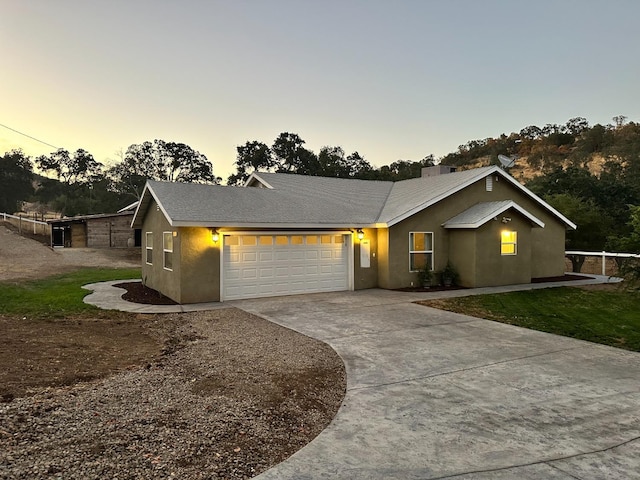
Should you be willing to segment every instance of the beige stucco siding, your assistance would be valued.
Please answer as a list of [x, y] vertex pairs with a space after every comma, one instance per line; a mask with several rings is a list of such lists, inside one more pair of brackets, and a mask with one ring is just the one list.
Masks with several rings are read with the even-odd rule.
[[180, 243], [181, 303], [195, 303], [215, 301], [220, 301], [220, 247], [222, 243], [222, 237], [217, 243], [213, 242], [211, 232], [209, 228], [178, 228], [178, 236]]
[[[529, 263], [529, 282], [531, 278], [561, 275], [564, 269], [564, 248], [565, 228], [563, 223], [556, 217], [534, 200], [507, 181], [494, 175], [493, 190], [487, 192], [484, 178], [422, 211], [411, 216], [388, 229], [389, 261], [385, 264], [379, 263], [379, 285], [384, 288], [398, 288], [405, 287], [416, 281], [417, 275], [409, 271], [409, 233], [413, 231], [434, 232], [434, 270], [442, 270], [446, 264], [450, 253], [449, 232], [441, 226], [447, 220], [478, 203], [505, 200], [512, 200], [545, 223], [545, 228], [537, 228], [528, 237], [525, 248], [529, 248], [534, 261]], [[494, 243], [499, 250], [500, 240], [499, 235], [496, 240], [489, 237], [481, 242], [476, 238], [476, 248], [489, 248], [488, 243]], [[519, 282], [525, 275], [510, 275], [508, 267], [504, 272]], [[469, 245], [470, 240], [461, 238], [456, 240]], [[464, 267], [452, 260], [458, 271]], [[455, 256], [460, 257], [461, 252], [456, 252]], [[475, 276], [481, 273], [477, 269]], [[491, 268], [488, 264], [484, 268]]]
[[361, 253], [360, 246], [361, 242], [354, 233], [354, 289], [357, 290], [369, 288], [374, 288], [378, 286], [378, 236], [377, 229], [363, 229], [364, 236], [363, 240], [368, 240], [370, 243], [370, 268], [361, 268]]
[[[530, 283], [531, 279], [531, 232], [532, 228], [530, 222], [517, 214], [516, 212], [509, 211], [505, 213], [513, 220], [506, 225], [499, 221], [490, 221], [476, 230], [476, 273], [475, 284], [469, 286], [478, 287]], [[501, 232], [504, 230], [517, 232], [517, 253], [513, 255], [501, 255]]]
[[476, 229], [461, 229], [448, 231], [449, 241], [450, 259], [452, 264], [457, 268], [460, 277], [457, 282], [462, 286], [469, 287], [475, 286], [476, 280], [476, 249]]
[[[180, 245], [180, 236], [173, 237], [173, 272], [163, 268], [163, 232], [168, 231], [174, 231], [164, 215], [157, 207], [156, 201], [152, 201], [144, 218], [142, 229], [142, 278], [146, 285], [158, 291], [177, 302], [181, 303], [180, 274], [180, 263], [179, 259]], [[151, 265], [146, 263], [146, 232], [152, 232], [153, 238], [153, 256]]]

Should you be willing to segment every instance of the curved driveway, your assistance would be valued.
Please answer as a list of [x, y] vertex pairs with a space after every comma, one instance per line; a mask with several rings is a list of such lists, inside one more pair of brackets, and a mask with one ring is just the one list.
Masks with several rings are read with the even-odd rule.
[[343, 404], [332, 424], [308, 445], [281, 464], [257, 477], [261, 480], [278, 479], [501, 479], [547, 479], [640, 478], [640, 354], [429, 308], [410, 302], [426, 295], [374, 290], [358, 291], [237, 301], [228, 303], [328, 343], [340, 354], [346, 364], [348, 384]]

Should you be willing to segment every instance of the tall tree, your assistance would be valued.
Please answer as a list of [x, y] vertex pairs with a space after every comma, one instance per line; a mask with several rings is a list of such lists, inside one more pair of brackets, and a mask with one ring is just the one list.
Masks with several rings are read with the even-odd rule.
[[302, 146], [306, 143], [296, 133], [282, 132], [275, 140], [271, 148], [278, 166], [277, 169], [280, 172], [286, 172], [304, 174], [308, 175], [313, 173], [307, 173], [316, 169], [313, 164], [316, 159], [315, 154]]
[[237, 153], [235, 165], [236, 167], [236, 172], [228, 177], [227, 185], [239, 185], [243, 184], [253, 171], [269, 171], [273, 169], [275, 164], [271, 150], [266, 144], [256, 141], [248, 141], [243, 145], [237, 147]]
[[47, 179], [42, 182], [36, 193], [36, 198], [62, 214], [68, 216], [101, 212], [101, 206], [96, 202], [93, 192], [94, 186], [100, 182], [104, 177], [102, 170], [103, 165], [95, 160], [91, 154], [83, 149], [78, 149], [72, 155], [65, 149], [59, 149], [47, 156], [44, 155], [36, 158], [36, 164], [43, 172], [55, 174], [58, 181]]
[[147, 179], [164, 181], [219, 184], [221, 179], [213, 174], [212, 165], [205, 156], [184, 143], [168, 142], [156, 139], [152, 142], [148, 141], [138, 144], [132, 144], [127, 150], [122, 161], [111, 168], [108, 173], [111, 180], [111, 188], [116, 191], [139, 199]]
[[11, 150], [0, 157], [0, 212], [13, 213], [20, 209], [20, 202], [27, 200], [33, 191], [32, 182], [33, 176], [31, 159], [20, 150]]
[[57, 179], [68, 185], [79, 184], [89, 184], [100, 178], [102, 169], [102, 164], [96, 161], [90, 153], [83, 149], [79, 149], [71, 155], [66, 149], [59, 149], [48, 156], [43, 155], [36, 158], [36, 163], [39, 169], [45, 172], [55, 174]]

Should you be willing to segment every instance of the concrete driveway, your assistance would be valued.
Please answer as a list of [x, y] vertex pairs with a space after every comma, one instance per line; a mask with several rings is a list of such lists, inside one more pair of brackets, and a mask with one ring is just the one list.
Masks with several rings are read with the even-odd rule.
[[346, 364], [348, 384], [345, 400], [333, 423], [310, 444], [279, 465], [257, 477], [262, 480], [275, 479], [512, 479], [623, 479], [640, 478], [640, 354], [420, 306], [410, 302], [425, 295], [375, 290], [236, 301], [228, 303], [328, 343], [340, 354]]

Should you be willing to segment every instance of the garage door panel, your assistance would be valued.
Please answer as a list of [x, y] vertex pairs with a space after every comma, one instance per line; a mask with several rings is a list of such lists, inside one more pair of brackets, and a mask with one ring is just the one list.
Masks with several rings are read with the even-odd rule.
[[242, 261], [243, 263], [256, 262], [257, 260], [257, 253], [255, 252], [242, 252], [241, 255]]
[[329, 234], [325, 235], [296, 236], [260, 234], [255, 236], [227, 236], [224, 241], [223, 260], [223, 277], [224, 299], [235, 299], [277, 295], [345, 290], [348, 288], [347, 248], [342, 235]]
[[259, 261], [262, 262], [270, 262], [274, 260], [274, 257], [273, 252], [269, 252], [261, 251], [259, 253]]

